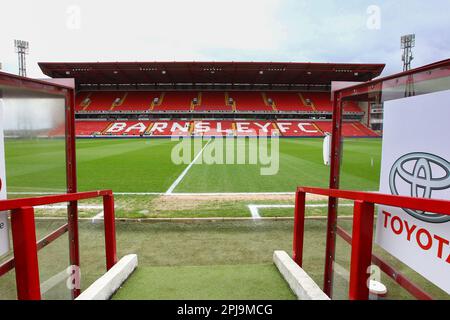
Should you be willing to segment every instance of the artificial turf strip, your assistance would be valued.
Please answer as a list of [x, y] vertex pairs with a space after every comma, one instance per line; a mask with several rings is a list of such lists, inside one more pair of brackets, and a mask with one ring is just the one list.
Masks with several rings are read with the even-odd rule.
[[249, 300], [253, 299], [266, 300], [270, 299], [291, 300], [296, 298], [273, 264], [256, 264], [254, 265], [231, 265], [209, 266], [189, 266], [139, 267], [118, 292], [114, 295], [113, 299], [141, 300], [145, 299], [156, 300], [162, 299], [179, 300], [193, 299], [198, 300], [217, 300], [226, 299]]
[[[293, 220], [289, 221], [238, 221], [183, 223], [156, 223], [116, 222], [118, 256], [122, 257], [127, 254], [134, 253], [138, 255], [139, 268], [201, 266], [208, 268], [218, 265], [241, 266], [272, 265], [273, 250], [283, 250], [292, 253]], [[81, 272], [81, 287], [83, 291], [105, 272], [104, 232], [103, 222], [79, 221]], [[307, 220], [305, 224], [305, 235], [303, 268], [320, 286], [323, 282], [326, 234], [326, 220]], [[41, 283], [66, 270], [69, 264], [68, 239], [67, 234], [39, 251], [39, 267]], [[375, 245], [373, 251], [437, 299], [449, 299], [450, 296]], [[16, 298], [15, 272], [9, 272], [0, 278], [0, 300]], [[412, 299], [411, 295], [382, 273], [381, 280], [387, 287], [389, 292], [388, 299]], [[349, 271], [350, 246], [338, 236], [336, 248], [336, 262]], [[62, 225], [63, 221], [45, 220], [36, 220], [37, 238], [39, 239]], [[66, 280], [62, 280], [58, 286], [43, 294], [43, 299], [69, 299], [70, 293], [66, 286]], [[348, 299], [348, 281], [342, 281], [336, 272], [334, 289], [335, 299]], [[351, 221], [343, 220], [338, 223], [351, 233]], [[13, 256], [10, 254], [0, 258], [0, 263]]]

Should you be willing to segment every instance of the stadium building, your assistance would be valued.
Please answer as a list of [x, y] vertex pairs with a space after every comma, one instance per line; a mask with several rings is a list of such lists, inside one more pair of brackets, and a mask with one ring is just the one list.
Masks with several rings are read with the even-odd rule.
[[[331, 92], [333, 82], [347, 82], [351, 83], [366, 82], [380, 75], [384, 68], [384, 64], [248, 62], [132, 62], [98, 63], [42, 62], [38, 64], [45, 75], [54, 78], [74, 78], [76, 88], [76, 133], [78, 137], [157, 137], [180, 136], [255, 136], [260, 135], [290, 137], [321, 137], [331, 130], [332, 109]], [[377, 116], [381, 112], [372, 101], [350, 101], [344, 107], [342, 135], [346, 137], [379, 137], [382, 120]], [[50, 132], [51, 136], [62, 135], [64, 131], [63, 127]]]
[[[385, 65], [376, 64], [226, 63], [40, 63], [41, 70], [53, 79], [40, 80], [0, 72], [0, 162], [0, 262], [0, 299], [27, 300], [54, 299], [104, 300], [109, 299], [218, 299], [284, 299], [317, 300], [448, 299], [450, 251], [448, 232], [450, 224], [450, 154], [446, 124], [450, 116], [450, 58], [379, 79]], [[215, 142], [232, 142], [230, 161], [216, 161], [222, 145]], [[163, 139], [172, 136], [219, 136], [211, 139]], [[189, 158], [180, 162], [180, 150]], [[242, 138], [267, 136], [273, 139]]]

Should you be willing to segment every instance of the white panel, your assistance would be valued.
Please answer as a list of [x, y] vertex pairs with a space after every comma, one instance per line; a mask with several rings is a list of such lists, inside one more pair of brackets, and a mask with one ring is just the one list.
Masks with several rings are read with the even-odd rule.
[[[386, 102], [384, 106], [384, 127], [380, 184], [380, 193], [397, 194], [407, 196], [415, 196], [450, 200], [450, 132], [449, 128], [450, 110], [450, 91], [444, 91]], [[403, 262], [448, 293], [450, 293], [450, 217], [384, 206], [380, 206], [378, 214], [376, 242], [382, 247]]]
[[[0, 199], [6, 199], [6, 180], [5, 167], [4, 144], [3, 121], [3, 102], [0, 98]], [[0, 256], [1, 256], [9, 252], [10, 248], [9, 244], [8, 217], [8, 212], [0, 212]]]

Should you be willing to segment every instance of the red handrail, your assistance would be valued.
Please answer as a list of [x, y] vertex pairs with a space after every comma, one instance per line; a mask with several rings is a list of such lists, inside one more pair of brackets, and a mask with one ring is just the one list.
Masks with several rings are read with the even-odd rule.
[[365, 192], [334, 189], [329, 189], [310, 187], [298, 187], [297, 192], [302, 192], [325, 196], [350, 200], [358, 200], [372, 203], [398, 207], [402, 207], [412, 209], [442, 214], [446, 215], [450, 215], [450, 200], [421, 198], [402, 196], [378, 193], [376, 192]]
[[432, 299], [432, 297], [413, 282], [397, 271], [380, 257], [372, 253], [373, 226], [374, 216], [374, 205], [379, 204], [412, 209], [442, 214], [450, 216], [450, 201], [433, 199], [417, 198], [384, 194], [372, 192], [365, 192], [307, 187], [297, 187], [294, 217], [293, 258], [298, 265], [302, 266], [303, 258], [304, 225], [305, 213], [305, 203], [306, 193], [321, 195], [334, 199], [342, 198], [354, 201], [353, 222], [352, 236], [337, 226], [331, 232], [340, 236], [351, 245], [349, 297], [352, 300], [361, 300], [368, 299], [369, 291], [367, 284], [367, 271], [372, 261], [383, 271], [401, 286], [418, 299]]
[[98, 191], [83, 192], [52, 195], [42, 196], [38, 197], [22, 198], [14, 199], [0, 200], [0, 211], [13, 210], [21, 207], [30, 206], [37, 206], [67, 202], [82, 200], [103, 196], [112, 195], [112, 190], [100, 190]]
[[[0, 200], [0, 211], [11, 210], [11, 226], [13, 242], [14, 257], [6, 261], [0, 265], [0, 277], [15, 267], [16, 274], [17, 296], [19, 300], [41, 300], [38, 260], [37, 251], [41, 249], [61, 236], [69, 230], [69, 224], [65, 224], [54, 231], [36, 243], [36, 236], [34, 212], [34, 206], [46, 205], [64, 202], [69, 202], [77, 207], [78, 201], [98, 197], [103, 197], [104, 220], [105, 232], [105, 244], [106, 266], [107, 270], [113, 267], [117, 261], [115, 227], [114, 204], [114, 198], [111, 190], [96, 191], [44, 196], [40, 197]], [[73, 298], [79, 294], [79, 288], [73, 289]], [[74, 232], [78, 233], [77, 226]]]

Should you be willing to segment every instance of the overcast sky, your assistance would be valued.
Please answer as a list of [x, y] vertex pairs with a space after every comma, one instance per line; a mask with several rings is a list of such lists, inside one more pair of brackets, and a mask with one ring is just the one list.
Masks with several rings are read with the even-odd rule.
[[17, 60], [13, 44], [14, 39], [29, 40], [31, 53], [28, 57], [28, 76], [42, 77], [36, 62], [43, 61], [267, 61], [387, 63], [385, 74], [401, 71], [400, 35], [416, 33], [416, 42], [414, 67], [450, 57], [450, 0], [298, 0], [129, 0], [125, 1], [103, 0], [2, 0], [0, 26], [0, 61], [7, 72], [17, 73]]

